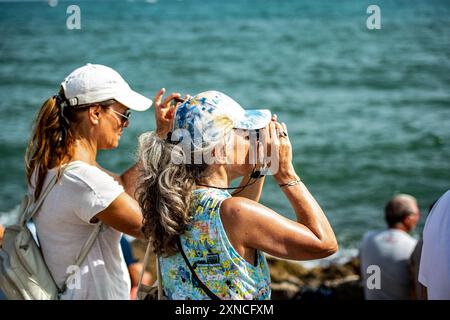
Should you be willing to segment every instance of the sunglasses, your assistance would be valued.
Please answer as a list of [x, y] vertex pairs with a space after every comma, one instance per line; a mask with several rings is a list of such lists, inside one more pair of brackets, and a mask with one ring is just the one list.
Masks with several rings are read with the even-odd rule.
[[122, 117], [121, 120], [122, 124], [123, 124], [128, 121], [130, 121], [131, 116], [131, 112], [127, 111], [128, 112], [122, 113], [118, 112], [110, 108], [109, 110], [113, 111], [112, 112], [117, 114]]

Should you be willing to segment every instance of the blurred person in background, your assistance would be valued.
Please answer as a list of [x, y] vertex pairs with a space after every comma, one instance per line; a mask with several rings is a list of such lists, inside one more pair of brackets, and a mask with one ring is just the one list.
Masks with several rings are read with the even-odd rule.
[[423, 232], [423, 243], [420, 261], [419, 278], [419, 282], [426, 287], [426, 295], [429, 300], [450, 300], [450, 190], [448, 190], [435, 204], [427, 218]]
[[[365, 299], [370, 300], [408, 300], [414, 298], [413, 289], [413, 281], [410, 269], [410, 257], [418, 241], [408, 234], [415, 228], [420, 218], [420, 211], [416, 200], [413, 196], [405, 194], [399, 194], [390, 199], [385, 208], [385, 219], [388, 229], [381, 231], [370, 231], [364, 235], [360, 249], [361, 272], [364, 290]], [[375, 266], [379, 267], [380, 275], [380, 287], [369, 288], [367, 281], [370, 275], [368, 272], [370, 266]]]

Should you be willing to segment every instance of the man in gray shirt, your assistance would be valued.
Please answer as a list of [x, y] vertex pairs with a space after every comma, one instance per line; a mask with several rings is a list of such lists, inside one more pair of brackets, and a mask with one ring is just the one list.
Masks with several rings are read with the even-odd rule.
[[385, 219], [389, 229], [382, 231], [371, 231], [365, 234], [363, 238], [360, 250], [361, 272], [363, 283], [365, 298], [368, 300], [403, 300], [412, 298], [413, 285], [409, 264], [410, 257], [416, 245], [417, 241], [408, 234], [417, 224], [420, 218], [420, 211], [415, 198], [409, 195], [401, 194], [392, 198], [387, 204], [385, 208]]

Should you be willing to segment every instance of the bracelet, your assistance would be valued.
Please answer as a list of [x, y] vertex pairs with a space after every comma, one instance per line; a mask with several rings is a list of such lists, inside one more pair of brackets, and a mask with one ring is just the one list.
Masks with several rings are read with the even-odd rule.
[[291, 186], [292, 186], [300, 184], [301, 180], [302, 179], [298, 179], [298, 180], [291, 181], [287, 183], [281, 184], [279, 184], [280, 187]]

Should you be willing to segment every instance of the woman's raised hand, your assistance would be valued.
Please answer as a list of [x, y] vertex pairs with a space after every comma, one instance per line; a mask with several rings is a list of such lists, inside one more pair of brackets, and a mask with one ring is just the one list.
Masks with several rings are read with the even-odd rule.
[[164, 138], [167, 136], [168, 132], [172, 130], [173, 120], [176, 110], [181, 103], [183, 101], [189, 98], [189, 95], [186, 95], [182, 100], [180, 93], [173, 93], [166, 97], [162, 103], [163, 96], [165, 92], [165, 88], [161, 88], [155, 96], [154, 100], [154, 104], [156, 125], [156, 132], [160, 138]]
[[291, 142], [289, 139], [287, 128], [285, 123], [279, 123], [276, 115], [274, 115], [268, 126], [261, 131], [262, 142], [266, 150], [266, 155], [270, 154], [268, 165], [275, 179], [280, 184], [286, 183], [298, 179], [298, 177], [292, 164], [292, 147]]

